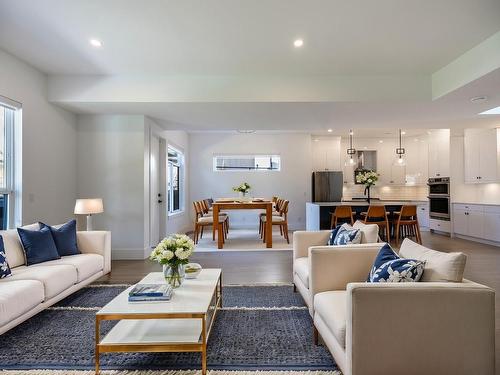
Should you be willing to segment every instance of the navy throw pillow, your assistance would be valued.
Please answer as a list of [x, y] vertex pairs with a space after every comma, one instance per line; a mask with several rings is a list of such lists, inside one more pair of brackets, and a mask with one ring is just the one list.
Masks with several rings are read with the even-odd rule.
[[400, 258], [392, 249], [389, 244], [385, 244], [380, 250], [375, 260], [367, 280], [369, 282], [419, 282], [424, 271], [425, 262], [411, 259]]
[[73, 219], [68, 222], [57, 228], [40, 222], [40, 226], [43, 227], [49, 228], [56, 246], [59, 256], [64, 256], [75, 255], [80, 254], [77, 244], [76, 224], [76, 220]]
[[6, 252], [5, 254], [4, 244], [2, 236], [0, 236], [0, 279], [7, 278], [5, 277], [11, 276], [11, 271], [6, 258]]
[[339, 230], [341, 226], [342, 225], [337, 225], [331, 232], [327, 245], [334, 245], [334, 241]]
[[31, 265], [53, 260], [60, 259], [50, 228], [46, 227], [43, 227], [38, 230], [29, 230], [21, 228], [17, 228], [18, 234], [21, 240], [25, 252], [27, 265]]

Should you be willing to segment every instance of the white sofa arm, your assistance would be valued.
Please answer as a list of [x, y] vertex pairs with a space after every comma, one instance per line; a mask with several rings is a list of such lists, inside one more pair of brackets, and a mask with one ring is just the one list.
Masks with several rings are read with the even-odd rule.
[[321, 231], [297, 231], [293, 232], [293, 259], [295, 259], [308, 256], [308, 251], [309, 247], [314, 246], [318, 246], [327, 245], [330, 236], [331, 230], [323, 230]]
[[81, 253], [93, 253], [102, 255], [104, 258], [104, 274], [110, 273], [111, 269], [111, 232], [107, 231], [77, 231], [77, 244], [79, 249]]
[[352, 283], [347, 286], [347, 317], [346, 336], [347, 374], [360, 375], [393, 373], [446, 374], [463, 375], [470, 374], [493, 375], [495, 370], [495, 292], [491, 288], [465, 280], [463, 283], [429, 282], [407, 283]]
[[380, 249], [386, 243], [373, 243], [371, 244], [360, 244], [336, 246], [315, 246], [309, 248], [309, 287], [312, 296], [321, 292], [335, 290], [346, 290], [348, 283], [366, 281], [374, 261]]

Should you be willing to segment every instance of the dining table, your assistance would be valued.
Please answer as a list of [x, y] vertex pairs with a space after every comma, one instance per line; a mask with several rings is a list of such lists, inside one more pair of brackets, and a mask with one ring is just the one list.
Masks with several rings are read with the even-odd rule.
[[[213, 214], [213, 221], [214, 223], [218, 222], [219, 213], [224, 210], [265, 210], [267, 219], [272, 217], [273, 202], [269, 200], [259, 199], [248, 200], [242, 199], [228, 199], [226, 198], [217, 200], [212, 204]], [[266, 248], [272, 248], [272, 220], [266, 220], [266, 228], [265, 233], [270, 235], [265, 235]], [[222, 225], [218, 225], [217, 232], [218, 249], [222, 249], [224, 245], [224, 234]]]

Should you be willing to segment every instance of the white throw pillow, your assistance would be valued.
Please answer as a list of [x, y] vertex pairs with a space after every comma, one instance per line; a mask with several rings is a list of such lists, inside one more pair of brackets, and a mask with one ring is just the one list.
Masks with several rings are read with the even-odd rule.
[[361, 231], [361, 243], [377, 243], [378, 241], [378, 236], [379, 228], [377, 224], [364, 224], [361, 220], [360, 222], [359, 220], [354, 223], [353, 228], [358, 229]]
[[420, 281], [451, 282], [462, 282], [466, 261], [466, 255], [460, 252], [445, 253], [427, 248], [406, 238], [402, 243], [399, 254], [403, 258], [408, 258], [425, 261], [424, 273]]

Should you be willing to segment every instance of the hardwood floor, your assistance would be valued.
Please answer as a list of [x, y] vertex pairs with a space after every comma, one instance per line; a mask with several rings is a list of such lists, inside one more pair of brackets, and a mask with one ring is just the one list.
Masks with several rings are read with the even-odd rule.
[[[225, 284], [279, 283], [292, 283], [292, 251], [280, 251], [264, 250], [258, 251], [195, 253], [191, 260], [207, 268], [216, 267], [223, 269], [224, 279]], [[492, 246], [455, 238], [451, 238], [444, 236], [423, 231], [422, 236], [424, 245], [430, 248], [446, 252], [457, 251], [464, 252], [468, 256], [465, 272], [466, 278], [491, 287], [496, 290], [496, 327], [497, 369], [500, 369], [500, 247]], [[99, 282], [106, 283], [134, 283], [140, 280], [143, 276], [152, 271], [160, 271], [160, 266], [148, 260], [138, 261], [112, 261], [112, 273], [100, 279]]]

